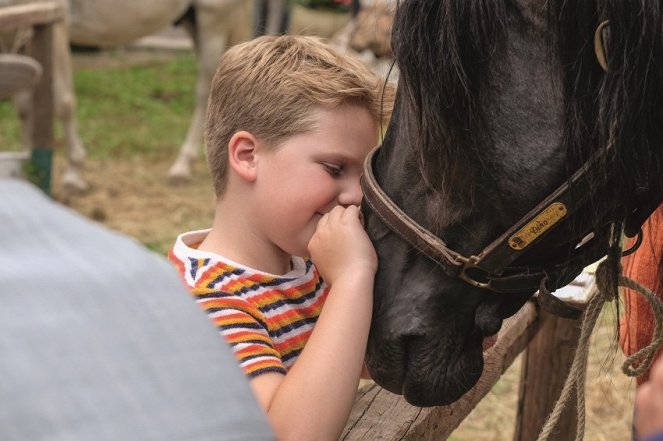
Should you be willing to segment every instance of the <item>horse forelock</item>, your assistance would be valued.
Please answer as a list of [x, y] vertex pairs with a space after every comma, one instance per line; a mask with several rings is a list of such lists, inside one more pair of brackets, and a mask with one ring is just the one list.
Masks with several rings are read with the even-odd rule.
[[490, 66], [491, 60], [502, 40], [501, 36], [504, 31], [507, 0], [411, 0], [399, 2], [393, 26], [393, 45], [394, 55], [400, 70], [400, 81], [404, 90], [403, 96], [410, 102], [418, 127], [417, 138], [412, 140], [425, 180], [442, 186], [436, 190], [445, 191], [445, 187], [454, 181], [453, 176], [461, 172], [468, 155], [478, 155], [479, 146], [486, 143], [487, 133], [483, 102], [487, 97], [490, 81]]

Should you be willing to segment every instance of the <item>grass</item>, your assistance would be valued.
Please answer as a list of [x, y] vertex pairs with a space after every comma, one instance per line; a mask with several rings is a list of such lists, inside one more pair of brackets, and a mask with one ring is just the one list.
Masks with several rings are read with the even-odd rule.
[[[194, 88], [197, 66], [194, 54], [186, 52], [161, 63], [152, 62], [147, 65], [76, 69], [74, 75], [74, 87], [77, 100], [77, 113], [80, 135], [88, 148], [89, 156], [94, 159], [129, 158], [138, 155], [152, 157], [173, 156], [185, 134], [192, 113]], [[0, 144], [15, 150], [20, 144], [20, 129], [13, 107], [9, 101], [0, 102], [0, 119], [1, 123]], [[63, 143], [61, 126], [56, 124], [56, 147], [61, 148]]]

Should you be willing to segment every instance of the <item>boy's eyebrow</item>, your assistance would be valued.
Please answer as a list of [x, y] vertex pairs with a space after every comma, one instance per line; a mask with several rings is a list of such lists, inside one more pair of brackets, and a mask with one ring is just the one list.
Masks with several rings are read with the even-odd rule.
[[348, 154], [346, 152], [336, 151], [327, 151], [320, 154], [320, 156], [323, 156], [325, 160], [331, 160], [341, 162], [354, 162], [360, 160], [363, 164], [363, 157], [359, 158], [359, 157]]

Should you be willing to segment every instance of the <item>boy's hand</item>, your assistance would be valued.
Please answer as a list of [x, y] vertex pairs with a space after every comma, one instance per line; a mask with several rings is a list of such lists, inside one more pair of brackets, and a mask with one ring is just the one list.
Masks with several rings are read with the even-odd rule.
[[355, 274], [359, 271], [367, 271], [372, 277], [377, 269], [377, 257], [374, 249], [362, 225], [359, 208], [355, 206], [344, 207], [336, 206], [328, 213], [323, 216], [318, 223], [316, 231], [308, 244], [308, 248], [312, 260], [326, 282], [331, 285], [342, 276]]

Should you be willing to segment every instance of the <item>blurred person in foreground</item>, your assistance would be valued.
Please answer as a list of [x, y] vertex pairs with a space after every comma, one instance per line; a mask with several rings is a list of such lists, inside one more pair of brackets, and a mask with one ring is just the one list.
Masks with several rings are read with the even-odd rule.
[[[48, 198], [42, 191], [5, 168], [0, 168], [0, 362], [0, 439], [4, 441], [48, 440], [77, 441], [182, 441], [266, 441], [275, 439], [228, 347], [220, 343], [214, 329], [194, 304], [169, 263], [132, 239], [100, 226]], [[0, 100], [33, 86], [41, 73], [41, 65], [24, 55], [0, 54]]]

